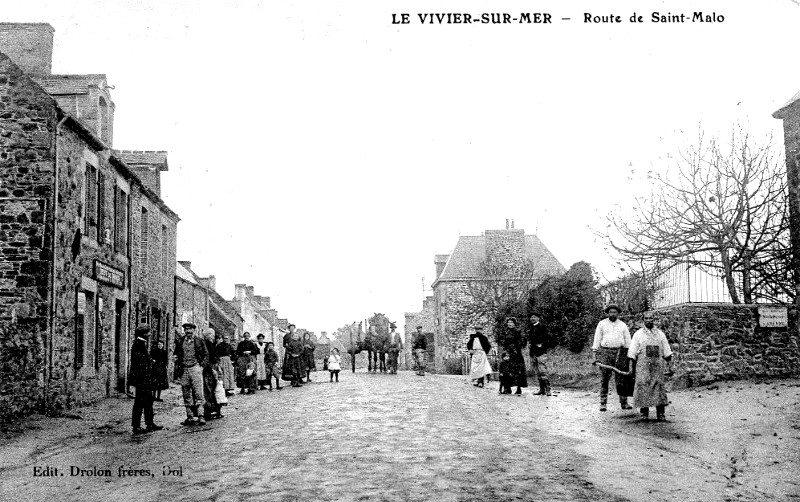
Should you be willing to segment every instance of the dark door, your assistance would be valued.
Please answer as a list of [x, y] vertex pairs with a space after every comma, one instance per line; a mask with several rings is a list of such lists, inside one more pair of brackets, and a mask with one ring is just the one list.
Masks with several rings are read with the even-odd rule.
[[124, 334], [125, 328], [124, 322], [125, 318], [125, 301], [116, 300], [115, 305], [114, 336], [114, 347], [116, 375], [116, 389], [120, 392], [124, 392], [126, 365], [122, 363], [125, 361], [124, 354], [126, 347]]

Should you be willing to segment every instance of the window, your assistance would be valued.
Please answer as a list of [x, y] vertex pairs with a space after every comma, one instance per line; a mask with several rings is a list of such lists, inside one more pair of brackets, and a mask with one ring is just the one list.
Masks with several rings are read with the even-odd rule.
[[103, 333], [102, 319], [103, 305], [103, 298], [97, 295], [97, 300], [95, 312], [94, 349], [94, 366], [96, 370], [99, 370], [102, 362], [102, 349], [103, 345], [102, 341]]
[[97, 168], [86, 162], [85, 177], [85, 204], [84, 219], [85, 235], [97, 239], [97, 233]]
[[140, 247], [140, 258], [141, 276], [143, 283], [146, 277], [147, 261], [148, 258], [149, 232], [148, 212], [146, 208], [142, 207], [141, 210], [141, 219], [140, 228], [141, 232], [139, 249]]
[[168, 233], [167, 226], [162, 224], [161, 233], [161, 260], [162, 276], [165, 280], [169, 277], [168, 270], [168, 248], [167, 244], [168, 240]]
[[74, 360], [74, 368], [76, 372], [85, 364], [85, 352], [84, 354], [85, 344], [84, 334], [85, 326], [86, 294], [83, 291], [78, 291], [76, 297], [76, 314], [75, 337]]
[[106, 227], [106, 223], [105, 219], [106, 213], [105, 203], [106, 199], [105, 188], [105, 176], [103, 172], [97, 172], [97, 241], [100, 243], [106, 243], [110, 244], [110, 231]]
[[116, 218], [114, 234], [115, 236], [115, 251], [123, 253], [127, 256], [128, 240], [128, 194], [117, 186], [115, 199], [116, 211]]
[[98, 325], [97, 319], [99, 318], [97, 307], [95, 305], [95, 296], [92, 292], [78, 291], [76, 301], [76, 314], [74, 362], [74, 366], [76, 374], [81, 367], [91, 364], [87, 359], [91, 356], [95, 359], [97, 359], [94, 349], [96, 345], [96, 341]]

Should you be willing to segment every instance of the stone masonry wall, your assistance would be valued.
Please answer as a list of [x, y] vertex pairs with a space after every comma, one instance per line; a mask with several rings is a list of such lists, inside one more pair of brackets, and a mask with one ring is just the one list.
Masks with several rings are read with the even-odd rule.
[[[64, 409], [89, 403], [109, 395], [117, 385], [120, 377], [124, 380], [128, 352], [127, 333], [128, 322], [124, 319], [119, 349], [115, 345], [116, 302], [123, 302], [130, 311], [127, 274], [128, 262], [126, 255], [115, 251], [112, 241], [105, 240], [105, 229], [113, 227], [115, 170], [108, 161], [108, 155], [91, 148], [76, 131], [63, 125], [58, 136], [58, 189], [59, 197], [56, 232], [54, 315], [54, 332], [52, 356], [52, 378], [49, 388], [48, 402], [55, 408]], [[106, 181], [102, 198], [105, 217], [103, 228], [98, 228], [99, 222], [91, 215], [87, 219], [85, 203], [87, 162], [94, 162], [99, 173], [104, 175]], [[125, 287], [121, 288], [97, 281], [94, 270], [96, 260], [121, 272], [125, 275]], [[83, 316], [83, 328], [79, 325], [77, 299], [78, 292], [82, 292], [86, 300]], [[84, 358], [76, 358], [77, 336], [82, 328]]]
[[795, 320], [790, 319], [790, 328], [758, 328], [757, 305], [705, 304], [685, 304], [653, 311], [658, 324], [665, 333], [675, 354], [673, 362], [676, 387], [688, 387], [724, 379], [741, 379], [755, 377], [787, 377], [800, 375], [800, 352]]
[[52, 203], [53, 171], [54, 166], [53, 135], [56, 114], [53, 100], [40, 89], [4, 54], [0, 53], [0, 178], [0, 369], [0, 418], [30, 411], [42, 403], [43, 395], [45, 341], [48, 327], [50, 259], [52, 239], [52, 220], [49, 214]]

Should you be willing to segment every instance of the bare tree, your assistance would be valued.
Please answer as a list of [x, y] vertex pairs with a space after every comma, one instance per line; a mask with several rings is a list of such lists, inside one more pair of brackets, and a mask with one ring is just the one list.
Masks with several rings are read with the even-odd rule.
[[745, 303], [752, 302], [754, 289], [761, 291], [784, 290], [780, 284], [787, 281], [773, 261], [786, 255], [788, 242], [788, 223], [786, 173], [779, 155], [773, 155], [771, 140], [759, 146], [739, 127], [732, 132], [730, 145], [723, 145], [716, 137], [705, 143], [702, 133], [697, 145], [682, 153], [674, 171], [647, 175], [652, 182], [652, 190], [649, 196], [637, 196], [631, 213], [613, 212], [606, 217], [606, 230], [600, 233], [614, 251], [627, 261], [641, 262], [652, 268], [679, 261], [719, 273], [724, 280], [732, 303], [741, 303], [740, 289]]
[[452, 328], [460, 332], [466, 331], [469, 326], [476, 323], [481, 323], [489, 326], [493, 324], [496, 316], [507, 304], [525, 304], [531, 289], [544, 278], [545, 272], [536, 260], [525, 258], [509, 260], [493, 259], [489, 258], [480, 263], [479, 271], [476, 277], [466, 280], [463, 295], [453, 295], [450, 307], [457, 315], [452, 316], [456, 320]]

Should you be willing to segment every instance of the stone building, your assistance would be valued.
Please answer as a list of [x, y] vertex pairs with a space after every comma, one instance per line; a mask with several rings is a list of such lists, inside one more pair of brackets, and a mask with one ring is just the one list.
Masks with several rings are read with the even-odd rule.
[[[288, 330], [288, 322], [283, 323], [278, 319], [276, 310], [271, 308], [271, 298], [254, 294], [254, 287], [243, 284], [235, 284], [235, 298], [229, 302], [243, 319], [243, 332], [249, 332], [254, 340], [259, 333], [264, 333], [266, 342], [273, 342], [280, 358], [283, 359], [283, 351], [282, 340], [284, 335]], [[286, 329], [281, 325], [286, 324]]]
[[244, 320], [235, 307], [225, 300], [216, 290], [216, 280], [214, 275], [205, 278], [197, 276], [191, 268], [191, 262], [185, 261], [179, 261], [176, 266], [175, 281], [175, 309], [174, 316], [177, 328], [186, 322], [192, 322], [200, 328], [210, 327], [218, 334], [229, 336], [232, 344], [239, 339], [244, 325]]
[[[41, 406], [60, 408], [91, 401], [124, 387], [132, 327], [140, 317], [139, 304], [147, 305], [149, 321], [154, 321], [159, 336], [167, 336], [169, 320], [162, 313], [171, 311], [177, 217], [127, 163], [125, 156], [112, 149], [114, 105], [104, 75], [51, 75], [53, 29], [47, 24], [0, 24], [0, 230], [0, 334], [16, 332], [1, 355], [3, 368], [16, 368], [22, 356], [24, 370], [2, 375], [0, 406], [7, 413], [22, 413]], [[147, 220], [134, 216], [148, 208]], [[159, 310], [158, 318], [152, 316], [153, 307]]]
[[[437, 371], [442, 370], [444, 359], [458, 358], [467, 351], [465, 347], [471, 325], [479, 321], [485, 325], [485, 333], [492, 339], [492, 321], [475, 314], [478, 309], [475, 291], [485, 287], [493, 281], [501, 290], [504, 286], [510, 289], [526, 287], [548, 275], [559, 275], [565, 273], [565, 269], [536, 235], [526, 235], [523, 229], [516, 229], [507, 222], [505, 230], [486, 230], [481, 236], [461, 236], [450, 255], [435, 255], [436, 278], [432, 285], [433, 293], [433, 304], [427, 308], [433, 313], [434, 363]], [[522, 280], [513, 274], [488, 277], [485, 270], [498, 270], [504, 267], [508, 270], [522, 270], [526, 277]]]

